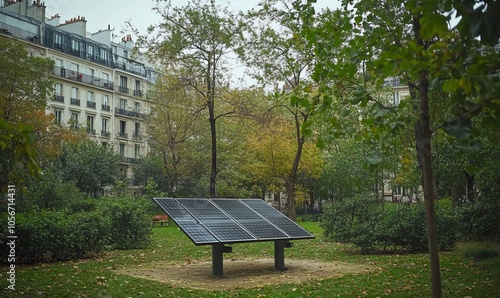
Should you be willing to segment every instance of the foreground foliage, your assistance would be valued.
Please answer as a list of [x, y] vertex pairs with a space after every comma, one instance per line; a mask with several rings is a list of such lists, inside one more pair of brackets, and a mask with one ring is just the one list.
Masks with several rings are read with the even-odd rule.
[[[15, 258], [17, 263], [26, 263], [62, 261], [89, 257], [104, 252], [107, 248], [126, 249], [143, 248], [148, 246], [150, 242], [151, 223], [147, 209], [149, 205], [145, 200], [126, 197], [122, 198], [108, 198], [80, 200], [66, 209], [33, 211], [16, 214], [16, 233], [17, 237]], [[7, 218], [6, 214], [0, 218], [1, 227], [0, 234], [7, 235]], [[6, 262], [9, 246], [1, 245], [2, 256], [0, 262]]]
[[[209, 246], [196, 246], [175, 226], [153, 228], [152, 245], [148, 248], [130, 251], [119, 250], [111, 251], [101, 258], [48, 264], [24, 265], [16, 267], [16, 291], [8, 291], [2, 286], [0, 297], [26, 297], [31, 296], [54, 297], [244, 297], [430, 297], [428, 277], [429, 268], [428, 257], [424, 254], [408, 254], [368, 255], [358, 253], [347, 245], [325, 242], [321, 236], [323, 232], [316, 223], [302, 223], [304, 227], [316, 235], [316, 239], [295, 242], [294, 247], [286, 251], [286, 259], [313, 259], [332, 262], [342, 261], [365, 265], [369, 270], [362, 274], [352, 274], [336, 278], [297, 284], [287, 284], [226, 291], [206, 291], [194, 290], [187, 287], [176, 287], [145, 279], [139, 279], [116, 274], [114, 269], [124, 269], [137, 266], [185, 264], [188, 260], [211, 260], [211, 251]], [[441, 253], [443, 281], [443, 292], [448, 297], [498, 297], [500, 293], [498, 287], [500, 280], [500, 258], [475, 259], [465, 256], [471, 251], [500, 251], [499, 243], [477, 243], [459, 244], [456, 251]], [[233, 258], [237, 259], [252, 258], [273, 257], [273, 242], [234, 244], [232, 254], [225, 255], [225, 259]], [[6, 267], [1, 267], [0, 272], [6, 272]], [[285, 271], [282, 279], [286, 279]]]
[[[343, 243], [352, 243], [364, 251], [389, 251], [424, 252], [428, 251], [425, 223], [425, 210], [423, 204], [389, 204], [383, 209], [378, 205], [356, 198], [356, 199], [337, 202], [325, 208], [325, 212], [321, 218], [321, 224], [325, 231], [325, 236], [335, 241]], [[458, 219], [454, 211], [450, 208], [437, 208], [438, 244], [439, 249], [443, 251], [453, 249], [457, 241], [457, 225]]]

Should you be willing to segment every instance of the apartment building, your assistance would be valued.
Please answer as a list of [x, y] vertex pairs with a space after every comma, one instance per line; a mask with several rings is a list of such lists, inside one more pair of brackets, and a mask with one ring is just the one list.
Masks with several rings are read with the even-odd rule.
[[55, 82], [53, 95], [49, 102], [47, 113], [53, 113], [56, 120], [60, 125], [67, 125], [75, 129], [85, 130], [89, 138], [111, 145], [121, 156], [120, 172], [127, 179], [129, 191], [138, 195], [142, 186], [134, 184], [132, 165], [149, 152], [144, 119], [151, 109], [151, 103], [147, 98], [148, 87], [155, 80], [156, 74], [153, 68], [130, 57], [134, 44], [130, 35], [124, 36], [119, 43], [113, 41], [110, 26], [94, 33], [86, 32], [86, 17], [77, 16], [63, 21], [58, 14], [47, 18], [45, 14], [45, 5], [38, 0], [33, 2], [17, 0], [4, 1], [0, 11], [0, 34], [26, 42], [32, 54], [50, 58], [56, 62], [52, 74]]

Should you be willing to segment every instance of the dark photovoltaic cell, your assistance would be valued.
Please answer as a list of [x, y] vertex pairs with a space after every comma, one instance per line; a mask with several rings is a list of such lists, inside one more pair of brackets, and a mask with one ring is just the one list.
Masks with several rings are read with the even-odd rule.
[[283, 231], [292, 238], [298, 239], [303, 238], [311, 238], [314, 236], [308, 232], [297, 224], [292, 220], [285, 216], [280, 212], [267, 204], [263, 200], [257, 199], [247, 199], [241, 201], [255, 211], [267, 220]]
[[277, 239], [289, 239], [290, 237], [277, 228], [254, 210], [243, 204], [241, 200], [219, 199], [211, 199], [215, 204], [235, 220], [239, 222], [242, 226], [255, 236], [258, 240]]
[[175, 200], [170, 198], [158, 199], [153, 199], [158, 203], [163, 210], [176, 222], [179, 227], [194, 243], [198, 245], [203, 244], [212, 244], [219, 243], [219, 240], [217, 239], [202, 225], [179, 203]]
[[259, 199], [186, 199], [156, 198], [154, 199], [188, 237], [197, 245], [221, 243], [230, 243], [256, 241], [284, 240], [314, 238], [314, 236], [268, 204]]

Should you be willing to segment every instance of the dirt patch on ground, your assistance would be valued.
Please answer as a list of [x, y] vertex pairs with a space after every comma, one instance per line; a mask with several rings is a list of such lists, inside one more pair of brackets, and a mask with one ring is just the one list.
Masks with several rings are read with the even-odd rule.
[[212, 274], [211, 261], [203, 261], [186, 264], [159, 264], [148, 267], [144, 266], [138, 267], [134, 267], [116, 270], [117, 273], [156, 281], [173, 285], [171, 286], [207, 290], [222, 290], [244, 288], [250, 288], [287, 283], [297, 283], [336, 277], [350, 273], [359, 273], [368, 272], [370, 268], [360, 265], [334, 261], [330, 262], [321, 262], [313, 260], [300, 260], [286, 259], [285, 264], [288, 270], [284, 271], [278, 271], [274, 269], [274, 259], [264, 259], [242, 260], [224, 260], [224, 276], [215, 278]]

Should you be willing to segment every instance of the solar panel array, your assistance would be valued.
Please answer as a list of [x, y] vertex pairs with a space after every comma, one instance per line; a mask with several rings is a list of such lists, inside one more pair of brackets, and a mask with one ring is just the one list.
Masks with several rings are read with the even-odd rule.
[[260, 199], [188, 199], [154, 198], [157, 203], [172, 219], [187, 236], [197, 245], [205, 245], [221, 243], [227, 243], [280, 240], [303, 239], [314, 238], [314, 236], [277, 210]]

